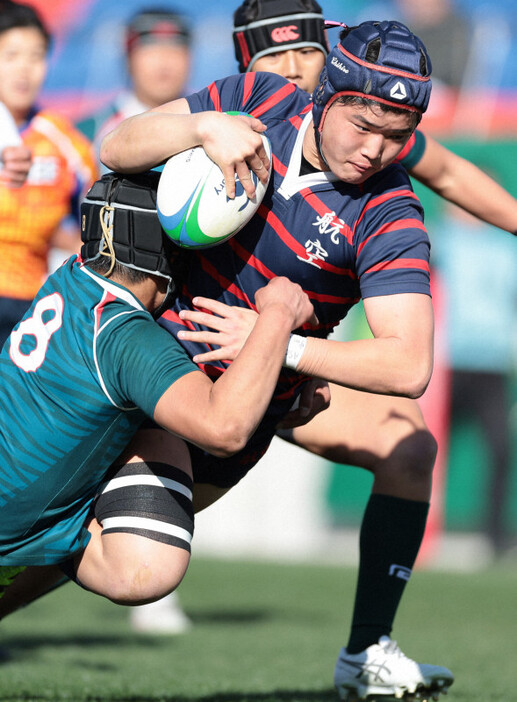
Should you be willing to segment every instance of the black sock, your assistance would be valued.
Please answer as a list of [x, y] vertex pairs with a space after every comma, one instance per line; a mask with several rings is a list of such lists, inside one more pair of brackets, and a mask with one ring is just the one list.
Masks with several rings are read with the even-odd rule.
[[429, 507], [429, 503], [403, 499], [379, 494], [372, 494], [365, 511], [360, 534], [360, 561], [355, 602], [350, 637], [347, 647], [349, 653], [358, 653], [377, 641], [381, 636], [390, 634], [398, 606], [422, 541]]

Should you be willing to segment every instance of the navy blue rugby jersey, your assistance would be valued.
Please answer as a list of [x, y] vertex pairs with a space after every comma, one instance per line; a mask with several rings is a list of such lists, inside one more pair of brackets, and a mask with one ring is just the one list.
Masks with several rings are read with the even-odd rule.
[[[306, 93], [277, 75], [266, 73], [249, 73], [222, 79], [187, 98], [191, 112], [240, 110], [255, 116], [267, 125], [267, 136], [271, 142], [273, 170], [267, 193], [256, 215], [235, 237], [221, 245], [193, 253], [187, 281], [173, 308], [164, 314], [160, 323], [173, 334], [186, 325], [178, 317], [179, 310], [191, 307], [192, 298], [198, 294], [230, 304], [254, 308], [254, 292], [275, 276], [285, 276], [303, 286], [313, 303], [320, 323], [316, 328], [306, 325], [301, 334], [326, 337], [360, 298], [399, 293], [429, 293], [429, 241], [423, 222], [423, 210], [411, 187], [407, 173], [395, 163], [359, 186], [346, 184], [328, 171], [300, 175], [303, 139], [306, 129], [313, 129], [310, 99]], [[292, 398], [293, 388], [300, 384], [300, 377], [286, 370], [277, 389], [276, 400]], [[180, 341], [191, 355], [207, 349], [203, 346]], [[202, 368], [211, 375], [221, 373], [225, 363]]]

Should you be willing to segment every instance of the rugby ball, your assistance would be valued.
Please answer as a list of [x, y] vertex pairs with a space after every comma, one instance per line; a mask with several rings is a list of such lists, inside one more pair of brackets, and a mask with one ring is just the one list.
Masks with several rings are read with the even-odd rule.
[[[161, 173], [157, 189], [157, 212], [162, 227], [167, 234], [177, 245], [187, 248], [206, 248], [220, 244], [232, 237], [250, 220], [257, 210], [266, 192], [267, 184], [263, 184], [253, 172], [250, 173], [256, 192], [254, 199], [249, 199], [237, 176], [235, 199], [229, 199], [226, 194], [224, 177], [221, 170], [207, 155], [202, 147], [198, 146], [175, 155], [166, 162]], [[268, 138], [261, 135], [269, 159], [271, 159], [271, 147]]]

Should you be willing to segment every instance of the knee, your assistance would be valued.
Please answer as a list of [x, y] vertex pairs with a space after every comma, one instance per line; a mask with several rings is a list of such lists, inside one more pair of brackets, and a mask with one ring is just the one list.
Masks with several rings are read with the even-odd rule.
[[158, 600], [174, 591], [182, 580], [187, 568], [187, 563], [183, 566], [165, 567], [161, 564], [154, 564], [148, 561], [141, 561], [130, 565], [113, 573], [106, 584], [105, 596], [117, 604], [128, 605], [137, 605], [144, 604]]
[[430, 480], [437, 454], [437, 441], [428, 429], [420, 429], [401, 439], [394, 445], [390, 453], [384, 458], [379, 461], [375, 473], [387, 471], [403, 475], [412, 480]]

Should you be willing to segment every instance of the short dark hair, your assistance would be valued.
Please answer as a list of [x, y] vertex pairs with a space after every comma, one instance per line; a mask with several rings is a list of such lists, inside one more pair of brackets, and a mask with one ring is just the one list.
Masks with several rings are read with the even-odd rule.
[[31, 6], [9, 0], [0, 0], [0, 34], [12, 29], [23, 28], [33, 28], [38, 30], [42, 35], [45, 41], [48, 50], [52, 38], [50, 33], [42, 19], [36, 10]]
[[382, 112], [391, 112], [397, 114], [403, 114], [409, 117], [410, 126], [411, 126], [413, 130], [417, 128], [422, 116], [420, 112], [411, 112], [406, 109], [380, 102], [374, 98], [376, 97], [369, 98], [361, 96], [347, 95], [343, 95], [337, 98], [336, 103], [344, 105], [356, 105], [366, 107], [377, 106]]
[[108, 277], [116, 276], [122, 281], [128, 284], [133, 284], [142, 282], [151, 277], [151, 273], [136, 269], [120, 263], [116, 260], [111, 272], [109, 272], [112, 265], [112, 260], [110, 256], [100, 256], [85, 263], [90, 269], [99, 274]]

